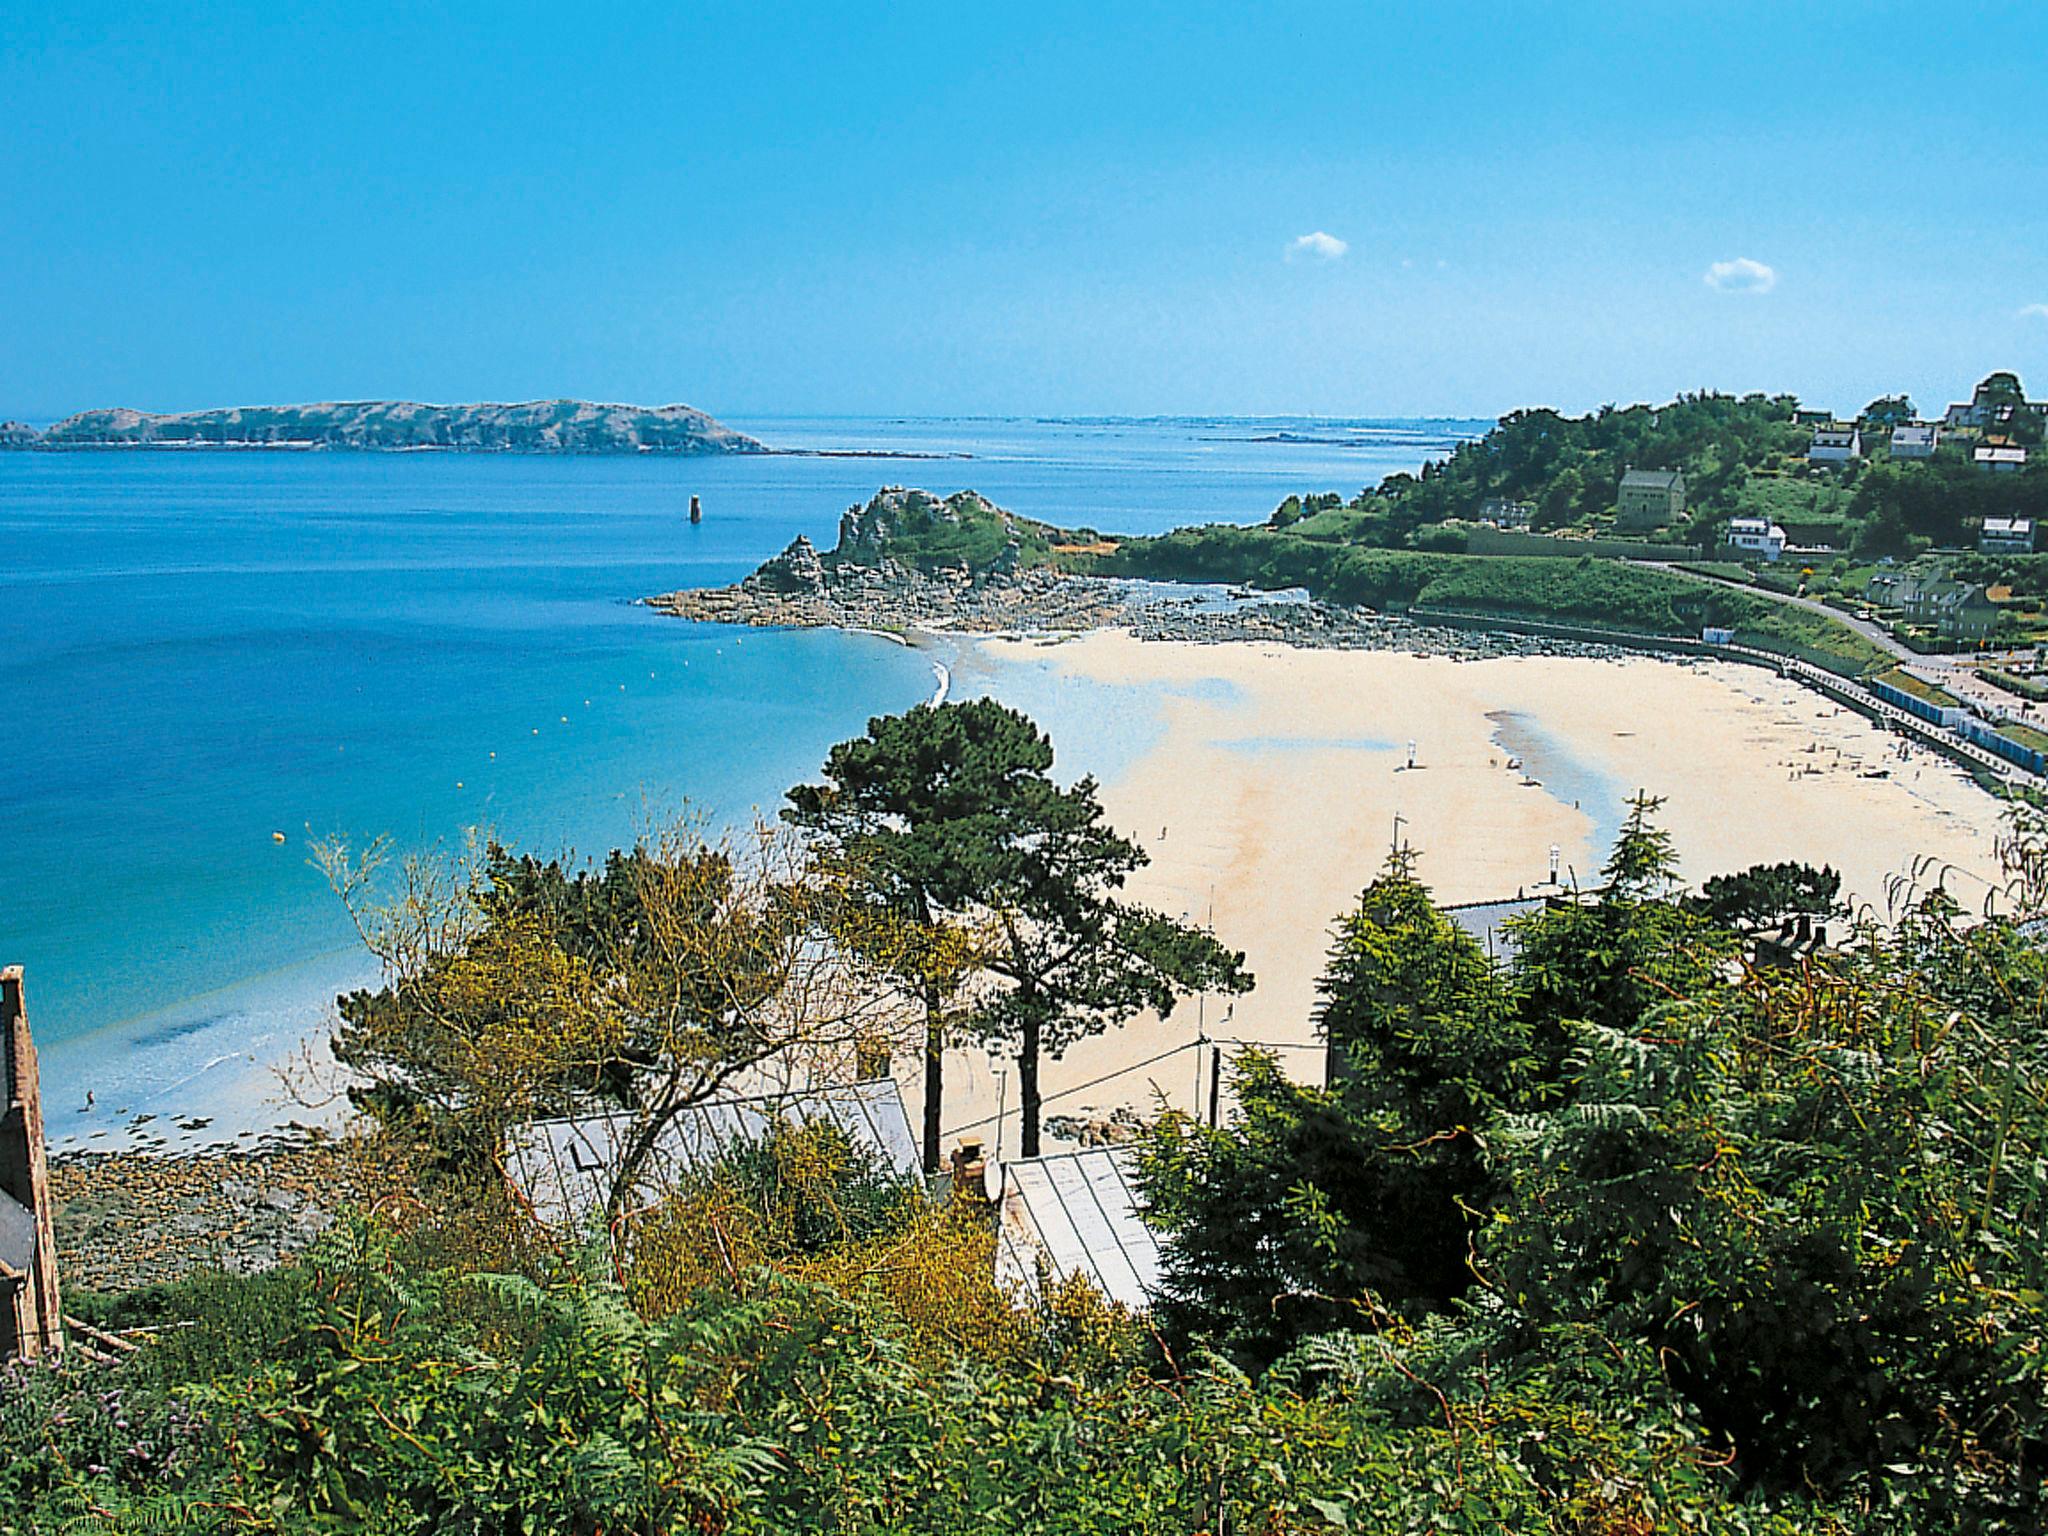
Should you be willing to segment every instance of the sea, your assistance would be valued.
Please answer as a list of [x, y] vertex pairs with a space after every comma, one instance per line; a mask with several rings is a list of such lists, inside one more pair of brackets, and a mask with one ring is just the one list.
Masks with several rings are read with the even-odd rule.
[[[789, 418], [732, 421], [785, 454], [705, 458], [129, 450], [0, 454], [0, 961], [23, 965], [53, 1142], [62, 1149], [116, 1144], [139, 1123], [182, 1127], [169, 1141], [248, 1133], [253, 1076], [325, 1033], [337, 993], [376, 980], [376, 965], [312, 854], [321, 840], [446, 860], [481, 835], [544, 854], [595, 856], [678, 814], [733, 828], [775, 813], [786, 787], [814, 777], [826, 750], [876, 716], [984, 686], [959, 655], [857, 634], [687, 624], [636, 604], [647, 594], [734, 582], [801, 533], [829, 548], [839, 516], [887, 483], [980, 491], [1005, 508], [1057, 523], [1139, 535], [1202, 522], [1261, 522], [1289, 492], [1353, 491], [1443, 453], [1487, 424], [1450, 420]], [[1144, 699], [1054, 674], [1005, 678], [1004, 697], [1049, 724], [1063, 773], [1112, 775], [1157, 729]], [[317, 1087], [284, 1107], [319, 1119]]]

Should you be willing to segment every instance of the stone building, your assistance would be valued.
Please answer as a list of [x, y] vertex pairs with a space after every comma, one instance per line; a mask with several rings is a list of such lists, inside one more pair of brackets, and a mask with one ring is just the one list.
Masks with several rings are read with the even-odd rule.
[[1643, 531], [1665, 527], [1678, 520], [1684, 513], [1686, 489], [1682, 472], [1629, 468], [1624, 473], [1617, 496], [1615, 527], [1627, 531]]
[[21, 968], [0, 968], [0, 1359], [58, 1351], [64, 1344], [37, 1059], [24, 1006]]

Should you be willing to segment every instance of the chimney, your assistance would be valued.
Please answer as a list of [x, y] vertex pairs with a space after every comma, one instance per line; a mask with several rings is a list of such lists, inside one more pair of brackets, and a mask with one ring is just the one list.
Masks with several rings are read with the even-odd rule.
[[953, 1194], [957, 1201], [987, 1202], [985, 1178], [986, 1164], [982, 1143], [977, 1139], [963, 1139], [951, 1159]]
[[0, 1246], [0, 1360], [15, 1354], [30, 1356], [63, 1349], [63, 1334], [37, 1058], [25, 1011], [21, 967], [0, 968], [0, 1201], [18, 1209], [0, 1213], [17, 1219], [4, 1225], [21, 1233], [11, 1246]]

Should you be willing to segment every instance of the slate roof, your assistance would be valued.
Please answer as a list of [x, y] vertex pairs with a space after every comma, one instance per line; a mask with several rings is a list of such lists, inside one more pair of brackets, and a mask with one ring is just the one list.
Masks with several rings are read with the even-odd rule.
[[1486, 902], [1467, 903], [1443, 908], [1444, 914], [1479, 943], [1496, 962], [1505, 965], [1512, 962], [1518, 947], [1512, 934], [1505, 926], [1509, 920], [1539, 910], [1544, 904], [1542, 898], [1516, 898]]
[[1142, 1220], [1133, 1167], [1135, 1155], [1129, 1147], [1104, 1147], [1005, 1163], [998, 1212], [997, 1279], [1036, 1294], [1043, 1269], [1055, 1283], [1080, 1274], [1110, 1299], [1136, 1310], [1148, 1309], [1159, 1284], [1160, 1262], [1157, 1236]]
[[[839, 1126], [853, 1144], [875, 1153], [883, 1167], [905, 1180], [923, 1180], [922, 1157], [896, 1082], [886, 1077], [838, 1088], [707, 1101], [682, 1112], [658, 1141], [629, 1203], [635, 1209], [655, 1202], [689, 1172], [715, 1165], [733, 1143], [761, 1140], [776, 1123], [803, 1124], [824, 1120]], [[507, 1135], [506, 1172], [544, 1222], [562, 1226], [604, 1208], [611, 1175], [635, 1122], [630, 1113], [612, 1112], [530, 1122]]]

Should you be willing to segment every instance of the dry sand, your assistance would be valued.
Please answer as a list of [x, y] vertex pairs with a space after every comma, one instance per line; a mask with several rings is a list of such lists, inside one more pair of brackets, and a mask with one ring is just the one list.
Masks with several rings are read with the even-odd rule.
[[[1995, 874], [1999, 804], [1941, 758], [1918, 748], [1902, 760], [1895, 737], [1794, 683], [1739, 664], [1531, 657], [1467, 662], [1394, 653], [1138, 641], [1121, 633], [1097, 633], [1057, 643], [991, 639], [976, 647], [993, 695], [1003, 698], [1005, 669], [1055, 662], [1061, 676], [1140, 687], [1159, 712], [1159, 739], [1102, 790], [1112, 823], [1144, 844], [1153, 862], [1133, 880], [1132, 894], [1170, 913], [1211, 920], [1219, 938], [1245, 951], [1259, 984], [1244, 998], [1185, 1003], [1168, 1021], [1149, 1017], [1076, 1047], [1044, 1071], [1048, 1115], [1201, 1103], [1208, 1092], [1191, 1049], [1143, 1070], [1135, 1065], [1194, 1040], [1202, 1023], [1211, 1037], [1273, 1043], [1302, 1076], [1320, 1078], [1311, 1014], [1330, 927], [1387, 856], [1396, 818], [1439, 902], [1510, 898], [1545, 881], [1550, 844], [1559, 844], [1567, 877], [1592, 884], [1629, 793], [1658, 794], [1687, 881], [1782, 858], [1834, 865], [1852, 896], [1884, 910], [1892, 878], [1925, 857], [1951, 865], [1949, 887], [1974, 906]], [[1018, 1146], [1014, 1065], [964, 1051], [949, 1065], [947, 1147], [969, 1130], [1014, 1156]], [[907, 1063], [904, 1080], [915, 1124], [920, 1084]], [[993, 1119], [1000, 1101], [1008, 1112], [997, 1140]], [[1525, 756], [1525, 772], [1507, 767], [1511, 751]], [[1060, 721], [1042, 719], [1059, 745]], [[1411, 738], [1418, 766], [1404, 767]]]

